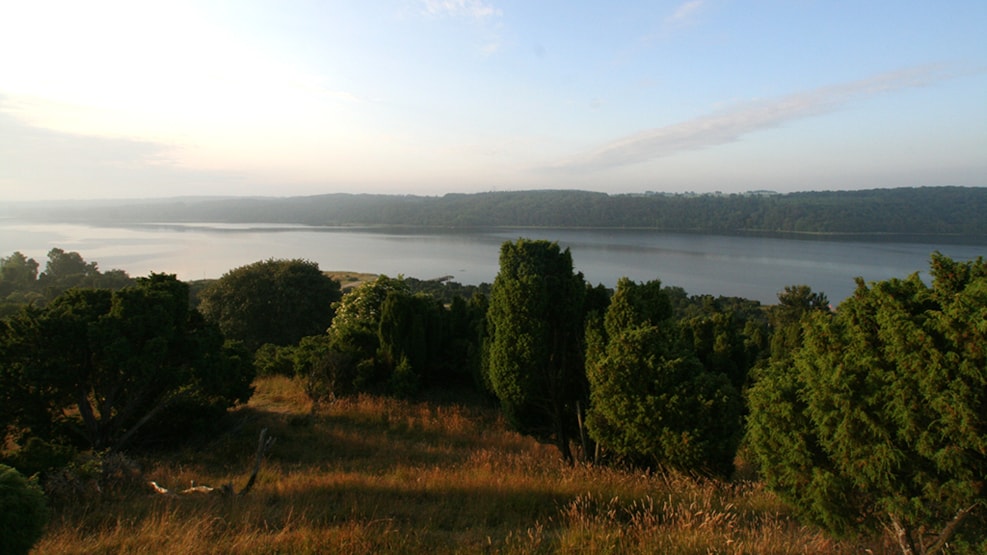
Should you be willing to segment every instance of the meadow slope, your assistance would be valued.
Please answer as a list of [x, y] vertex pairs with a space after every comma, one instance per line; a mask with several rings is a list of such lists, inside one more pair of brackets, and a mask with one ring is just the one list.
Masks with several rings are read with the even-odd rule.
[[[555, 449], [506, 430], [497, 410], [476, 402], [455, 402], [447, 398], [413, 402], [366, 396], [341, 400], [314, 412], [298, 385], [285, 378], [263, 378], [251, 402], [232, 413], [233, 429], [220, 437], [200, 442], [178, 453], [138, 461], [142, 468], [140, 479], [112, 484], [72, 502], [60, 500], [36, 553], [120, 554], [417, 553], [699, 553], [822, 554], [891, 552], [879, 537], [837, 541], [798, 523], [779, 500], [755, 481], [718, 482], [671, 473], [646, 473], [580, 465], [568, 467], [559, 460]], [[241, 499], [209, 494], [170, 497], [150, 492], [144, 479], [178, 490], [191, 483], [219, 485], [232, 481], [240, 489], [252, 465], [258, 434], [265, 427], [277, 439], [253, 489]]]

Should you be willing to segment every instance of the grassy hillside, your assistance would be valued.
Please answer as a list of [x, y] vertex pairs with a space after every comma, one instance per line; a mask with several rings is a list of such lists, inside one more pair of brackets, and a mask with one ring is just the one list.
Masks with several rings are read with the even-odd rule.
[[36, 553], [235, 553], [429, 553], [832, 553], [886, 552], [880, 540], [834, 541], [816, 530], [799, 525], [779, 501], [755, 482], [719, 483], [673, 474], [652, 474], [582, 466], [568, 467], [559, 462], [555, 449], [507, 431], [496, 410], [444, 400], [409, 402], [370, 397], [342, 400], [314, 414], [301, 389], [285, 378], [259, 380], [254, 400], [233, 415], [239, 425], [233, 432], [177, 454], [142, 462], [144, 478], [177, 490], [193, 483], [219, 485], [232, 481], [240, 488], [252, 465], [259, 429], [267, 427], [277, 440], [253, 490], [240, 499], [208, 495], [167, 497], [133, 485], [90, 493], [81, 501], [58, 508]]

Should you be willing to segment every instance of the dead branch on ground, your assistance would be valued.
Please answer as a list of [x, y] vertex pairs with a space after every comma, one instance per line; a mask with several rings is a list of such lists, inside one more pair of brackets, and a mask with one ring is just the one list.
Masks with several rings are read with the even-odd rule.
[[196, 485], [194, 480], [190, 487], [178, 492], [173, 492], [151, 480], [149, 484], [156, 493], [176, 497], [180, 495], [204, 493], [209, 494], [217, 494], [227, 497], [240, 497], [246, 495], [254, 485], [264, 457], [277, 440], [267, 435], [268, 430], [265, 428], [261, 430], [253, 469], [244, 487], [237, 493], [232, 482], [216, 488], [205, 485]]

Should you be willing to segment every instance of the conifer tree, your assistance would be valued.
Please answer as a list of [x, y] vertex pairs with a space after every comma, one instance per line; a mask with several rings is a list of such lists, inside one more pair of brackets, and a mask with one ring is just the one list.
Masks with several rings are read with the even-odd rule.
[[670, 301], [658, 281], [637, 284], [625, 278], [620, 281], [604, 319], [603, 329], [589, 325], [587, 332], [587, 375], [590, 386], [590, 408], [586, 423], [591, 436], [602, 446], [633, 462], [724, 475], [731, 471], [741, 429], [739, 395], [725, 374], [706, 370], [698, 358], [681, 340], [673, 318]]
[[750, 391], [749, 441], [767, 482], [808, 517], [839, 533], [880, 528], [887, 530], [905, 554], [939, 552], [986, 499], [984, 478], [987, 474], [987, 304], [987, 266], [982, 259], [961, 264], [936, 253], [932, 258], [933, 286], [926, 286], [917, 275], [868, 284], [859, 279], [855, 294], [841, 304], [835, 314], [812, 310], [802, 323], [802, 344], [793, 351], [790, 363], [772, 365]]
[[576, 402], [584, 398], [586, 389], [583, 367], [583, 304], [586, 288], [581, 274], [574, 273], [571, 255], [568, 249], [562, 251], [557, 243], [539, 240], [521, 239], [501, 245], [500, 270], [492, 286], [487, 317], [488, 342], [485, 363], [486, 380], [499, 400], [508, 420], [517, 430], [554, 443], [566, 461], [574, 460], [569, 444], [575, 433], [577, 416]]

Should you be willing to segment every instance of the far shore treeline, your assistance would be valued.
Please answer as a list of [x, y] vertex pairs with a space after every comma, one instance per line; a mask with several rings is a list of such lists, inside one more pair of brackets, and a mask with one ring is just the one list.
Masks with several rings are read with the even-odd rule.
[[633, 228], [666, 231], [729, 234], [751, 233], [783, 234], [931, 235], [982, 238], [987, 236], [987, 187], [923, 187], [845, 191], [803, 192], [783, 194], [761, 191], [739, 194], [610, 194], [572, 190], [553, 190], [449, 194], [438, 196], [339, 194], [293, 197], [195, 197], [136, 200], [12, 203], [0, 209], [0, 217], [51, 221], [97, 223], [199, 222], [299, 224], [325, 226], [420, 226], [454, 228], [499, 227]]

